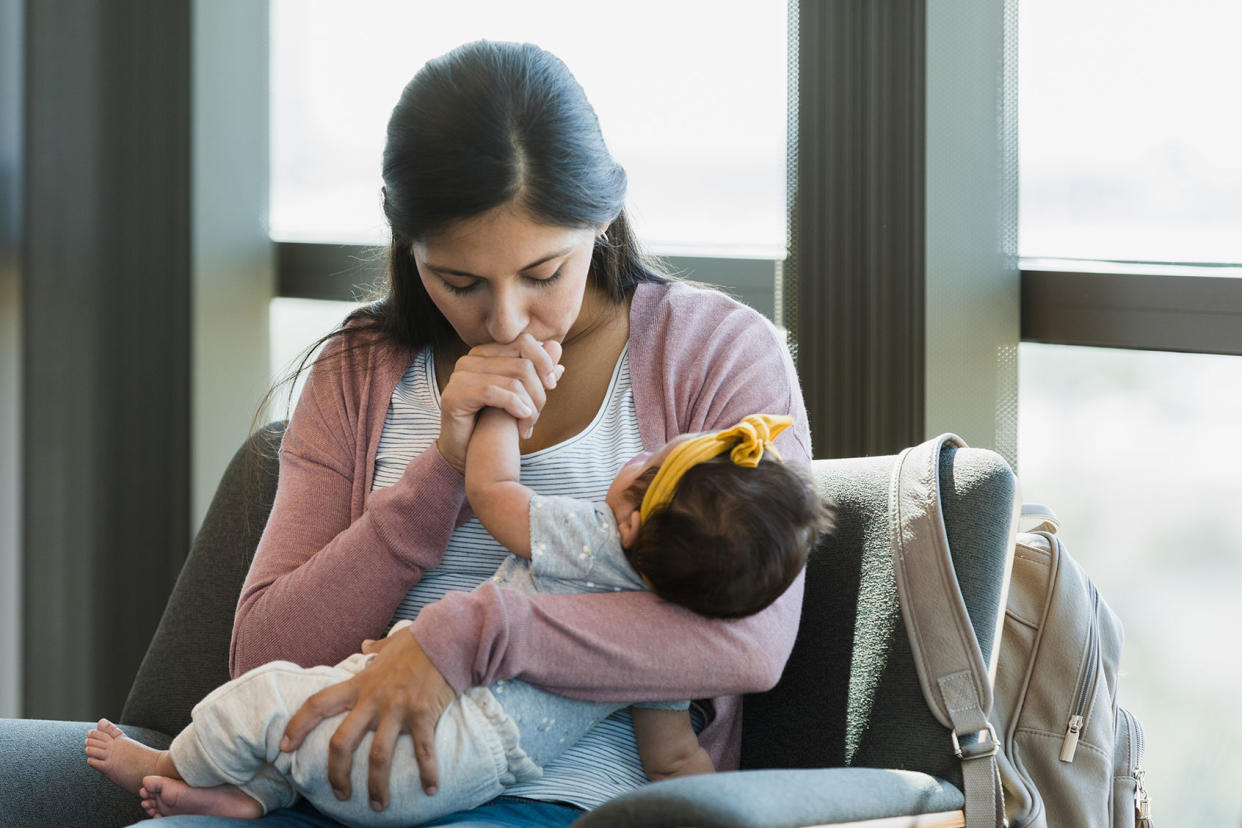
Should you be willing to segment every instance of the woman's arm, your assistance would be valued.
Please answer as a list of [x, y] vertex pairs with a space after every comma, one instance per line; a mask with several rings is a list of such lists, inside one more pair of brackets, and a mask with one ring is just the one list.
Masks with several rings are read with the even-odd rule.
[[[489, 685], [499, 679], [518, 678], [555, 693], [578, 698], [627, 702], [733, 695], [770, 689], [778, 681], [793, 645], [802, 603], [803, 578], [800, 574], [785, 594], [765, 610], [742, 620], [710, 620], [643, 591], [600, 594], [533, 595], [488, 584], [471, 593], [451, 593], [423, 610], [410, 629], [430, 659], [454, 689]], [[469, 658], [463, 661], [456, 652], [468, 641]]]
[[380, 636], [403, 597], [425, 571], [438, 565], [465, 498], [460, 474], [446, 464], [433, 446], [411, 461], [399, 483], [373, 496], [367, 511], [354, 524], [349, 523], [350, 481], [319, 463], [284, 450], [280, 461], [281, 482], [270, 518], [243, 587], [234, 622], [229, 670], [234, 677], [270, 660], [288, 660], [306, 666], [333, 663], [356, 651], [361, 638]]
[[349, 401], [344, 371], [367, 369], [337, 354], [332, 362], [314, 367], [281, 444], [278, 488], [273, 507], [242, 590], [235, 618], [229, 670], [235, 676], [269, 660], [287, 660], [307, 666], [335, 662], [355, 651], [363, 637], [380, 637], [401, 599], [427, 568], [437, 566], [465, 501], [462, 478], [432, 446], [412, 460], [398, 483], [369, 497], [366, 511], [351, 524], [352, 502], [357, 495], [354, 477], [358, 447], [356, 401]]
[[234, 623], [230, 667], [234, 676], [262, 663], [283, 658], [306, 666], [336, 662], [355, 651], [361, 639], [380, 637], [403, 597], [428, 568], [438, 566], [452, 532], [465, 516], [463, 474], [446, 457], [464, 455], [476, 413], [486, 406], [502, 406], [514, 416], [521, 406], [537, 415], [545, 398], [541, 377], [554, 373], [561, 349], [558, 343], [538, 343], [529, 337], [507, 346], [476, 346], [456, 365], [441, 396], [441, 434], [436, 443], [413, 459], [397, 483], [372, 494], [361, 490], [362, 481], [355, 480], [379, 422], [363, 405], [366, 385], [378, 381], [380, 345], [347, 346], [334, 340], [312, 369], [282, 443], [278, 488], [273, 508], [243, 588]]

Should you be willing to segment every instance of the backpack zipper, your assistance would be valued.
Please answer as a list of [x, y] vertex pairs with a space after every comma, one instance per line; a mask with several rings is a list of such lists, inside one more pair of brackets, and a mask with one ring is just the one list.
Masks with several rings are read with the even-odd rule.
[[1126, 709], [1119, 707], [1120, 712], [1126, 716], [1131, 735], [1130, 744], [1131, 768], [1136, 771], [1140, 771], [1143, 761], [1145, 752], [1144, 733], [1141, 725], [1135, 716]]
[[1146, 772], [1140, 769], [1135, 772], [1136, 787], [1135, 796], [1135, 812], [1137, 828], [1148, 828], [1152, 826], [1150, 798], [1145, 790], [1144, 783]]
[[1092, 623], [1089, 625], [1086, 657], [1078, 678], [1075, 705], [1071, 710], [1059, 758], [1061, 762], [1073, 763], [1081, 733], [1084, 728], [1100, 670], [1100, 651], [1098, 625], [1099, 611], [1099, 596], [1094, 584], [1088, 581], [1093, 607]]
[[1151, 809], [1150, 798], [1144, 787], [1146, 773], [1142, 766], [1145, 750], [1143, 729], [1136, 717], [1124, 708], [1118, 708], [1121, 715], [1125, 716], [1130, 734], [1130, 770], [1134, 777], [1136, 784], [1134, 798], [1136, 825], [1140, 828], [1151, 826]]

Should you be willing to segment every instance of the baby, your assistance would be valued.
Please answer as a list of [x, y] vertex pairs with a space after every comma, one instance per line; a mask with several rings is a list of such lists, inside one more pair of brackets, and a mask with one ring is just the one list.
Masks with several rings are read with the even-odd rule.
[[[466, 490], [471, 506], [489, 533], [513, 552], [493, 577], [504, 587], [550, 592], [649, 588], [665, 599], [710, 617], [735, 618], [758, 612], [782, 594], [803, 567], [809, 548], [831, 521], [805, 473], [780, 462], [770, 441], [792, 422], [787, 416], [753, 415], [726, 431], [676, 437], [653, 453], [642, 453], [620, 468], [602, 503], [540, 496], [521, 484], [517, 423], [503, 411], [488, 408], [480, 415], [467, 453]], [[344, 714], [324, 720], [295, 752], [282, 753], [278, 746], [289, 718], [311, 694], [356, 675], [373, 656], [357, 653], [336, 666], [305, 669], [284, 661], [263, 665], [215, 690], [193, 709], [192, 722], [164, 752], [139, 744], [105, 719], [86, 737], [87, 762], [113, 781], [140, 795], [151, 816], [191, 813], [248, 818], [291, 804], [299, 793], [325, 814], [349, 825], [409, 825], [482, 804], [503, 793], [506, 786], [538, 777], [545, 766], [601, 720], [626, 704], [571, 700], [514, 680], [466, 690], [442, 713], [434, 742], [440, 762], [440, 787], [433, 797], [423, 793], [407, 734], [393, 757], [391, 801], [385, 811], [373, 811], [366, 800], [369, 735], [355, 751], [351, 800], [337, 801], [327, 779], [328, 741]], [[714, 770], [691, 727], [687, 701], [637, 704], [631, 711], [639, 757], [652, 780]]]

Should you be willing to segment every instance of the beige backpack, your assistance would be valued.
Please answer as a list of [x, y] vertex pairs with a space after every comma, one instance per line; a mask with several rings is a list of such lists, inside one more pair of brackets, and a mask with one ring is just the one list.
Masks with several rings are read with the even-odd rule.
[[894, 468], [890, 497], [895, 573], [905, 621], [925, 697], [935, 717], [952, 731], [952, 742], [963, 767], [967, 828], [1065, 828], [1152, 828], [1149, 800], [1143, 786], [1143, 733], [1136, 718], [1116, 703], [1118, 669], [1123, 636], [1121, 623], [1057, 536], [1058, 521], [1048, 508], [1033, 506], [1020, 510], [1022, 516], [1042, 521], [1031, 532], [1017, 534], [1018, 508], [1013, 519], [1014, 553], [1002, 632], [990, 664], [985, 664], [958, 588], [940, 507], [937, 471], [942, 450], [966, 445], [956, 435], [944, 435], [903, 452]]

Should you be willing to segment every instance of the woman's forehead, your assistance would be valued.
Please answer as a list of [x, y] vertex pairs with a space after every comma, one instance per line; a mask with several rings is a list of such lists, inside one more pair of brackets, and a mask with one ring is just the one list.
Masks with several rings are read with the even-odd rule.
[[498, 206], [479, 215], [456, 220], [433, 233], [429, 233], [424, 242], [427, 246], [456, 246], [477, 244], [482, 241], [513, 242], [560, 238], [581, 233], [585, 229], [548, 223], [535, 217], [524, 209], [510, 202]]
[[412, 245], [412, 252], [430, 264], [464, 270], [485, 265], [503, 265], [508, 269], [520, 270], [551, 256], [567, 252], [592, 235], [590, 228], [572, 228], [538, 222], [524, 212], [507, 205], [503, 205], [481, 215], [460, 220]]

